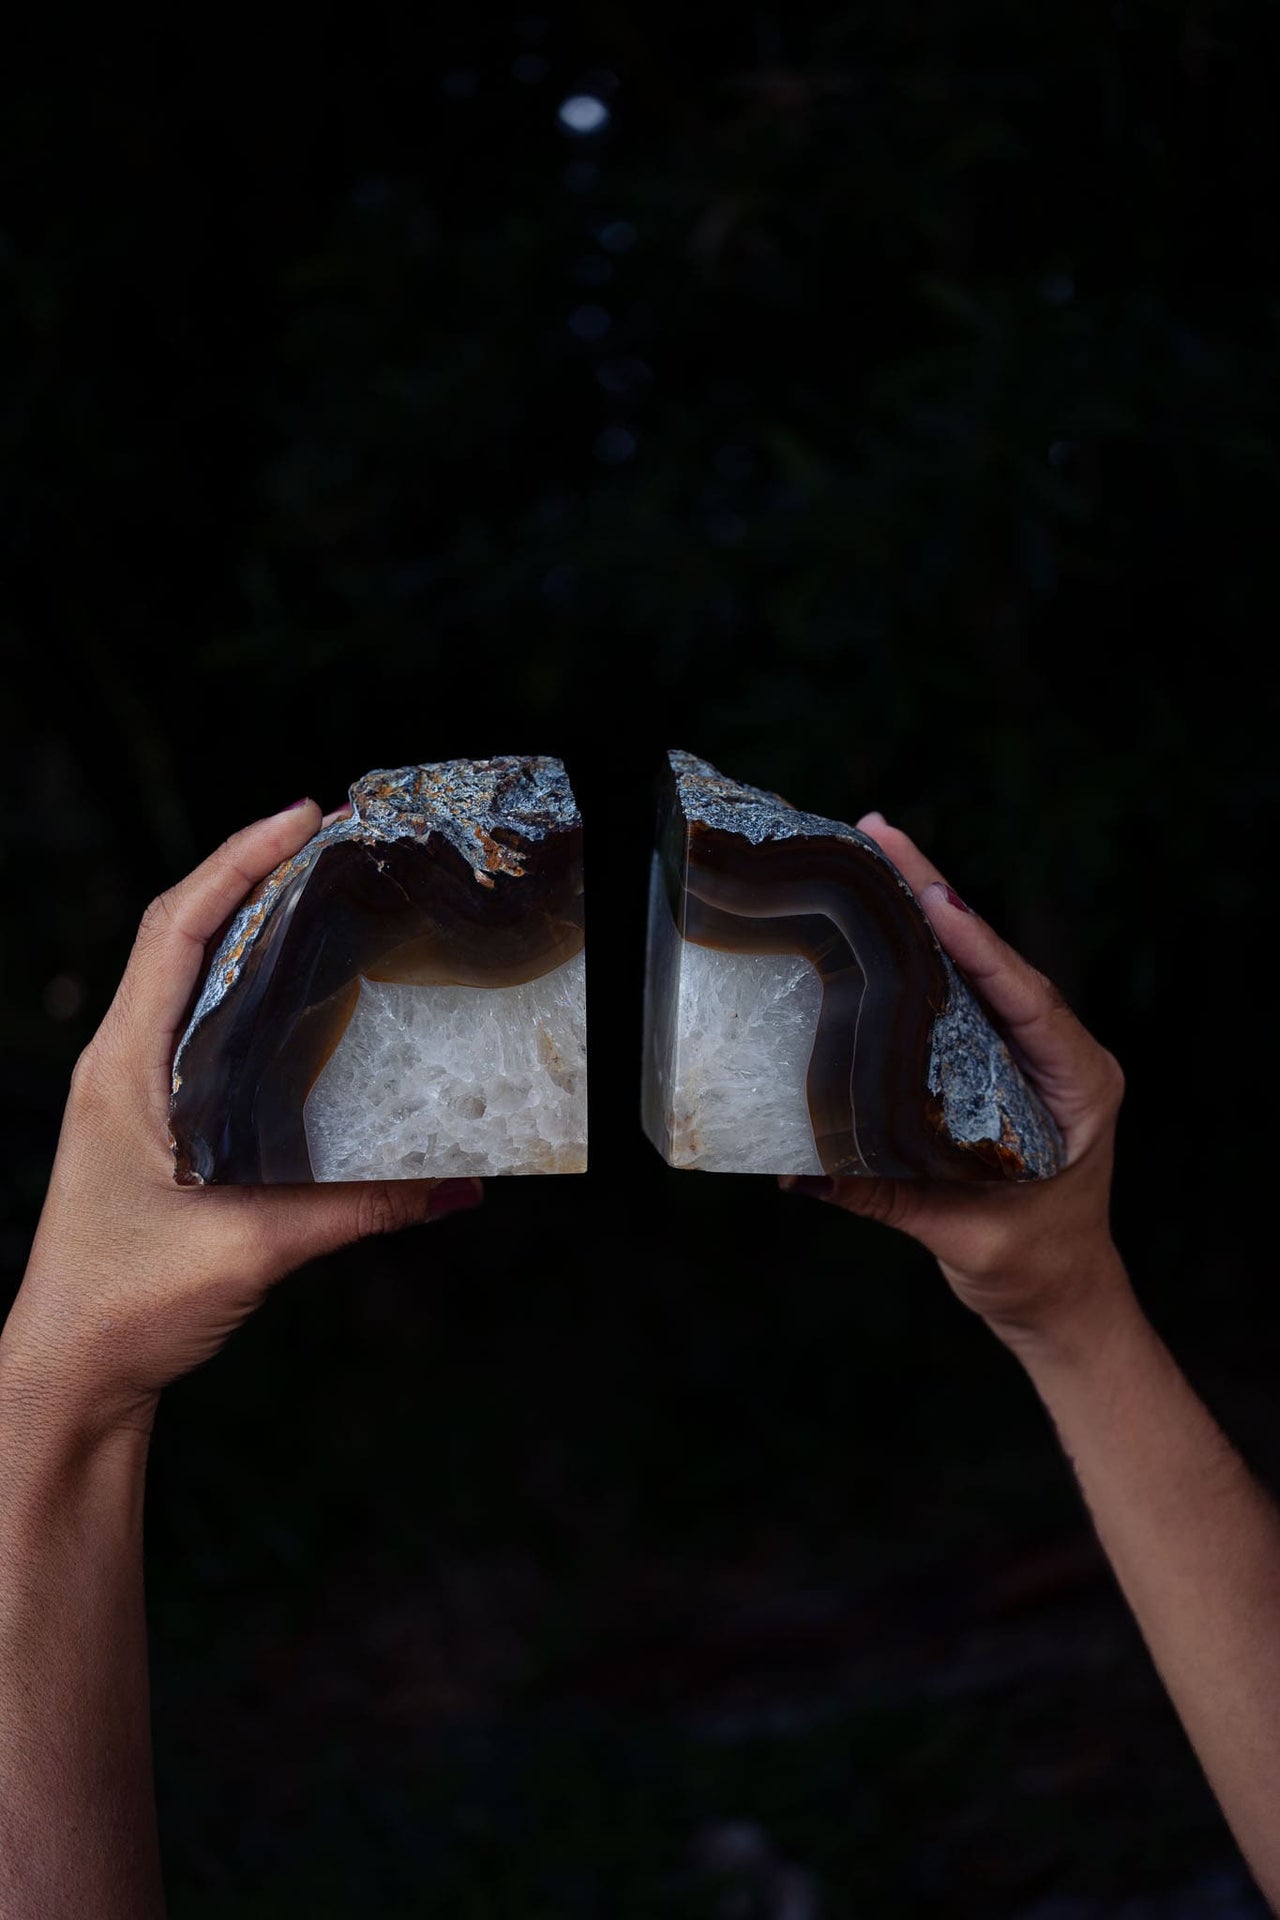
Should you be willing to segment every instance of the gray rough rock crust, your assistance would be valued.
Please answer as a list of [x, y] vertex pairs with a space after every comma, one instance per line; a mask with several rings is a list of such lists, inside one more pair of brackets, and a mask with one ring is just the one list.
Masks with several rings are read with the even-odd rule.
[[369, 772], [348, 789], [353, 813], [321, 830], [291, 859], [277, 867], [239, 909], [217, 951], [173, 1062], [173, 1091], [180, 1087], [183, 1049], [201, 1023], [238, 980], [248, 954], [283, 894], [298, 887], [327, 847], [349, 840], [375, 845], [406, 837], [423, 840], [436, 833], [453, 845], [471, 867], [479, 884], [492, 886], [495, 871], [517, 876], [523, 871], [519, 851], [495, 836], [508, 833], [532, 841], [580, 824], [580, 817], [562, 761], [546, 756], [503, 756], [489, 759], [426, 764]]

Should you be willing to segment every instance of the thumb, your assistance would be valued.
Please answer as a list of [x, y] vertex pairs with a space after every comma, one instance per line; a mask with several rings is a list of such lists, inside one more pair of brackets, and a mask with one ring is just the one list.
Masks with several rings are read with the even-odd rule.
[[862, 1175], [842, 1177], [841, 1176], [782, 1176], [778, 1182], [784, 1191], [805, 1195], [831, 1203], [845, 1211], [909, 1232], [913, 1216], [918, 1209], [919, 1194], [914, 1190], [918, 1183]]
[[483, 1198], [483, 1182], [477, 1178], [465, 1179], [336, 1183], [280, 1190], [278, 1197], [285, 1207], [279, 1237], [288, 1264], [281, 1267], [282, 1273], [320, 1255], [367, 1238], [442, 1219], [452, 1212], [478, 1207]]

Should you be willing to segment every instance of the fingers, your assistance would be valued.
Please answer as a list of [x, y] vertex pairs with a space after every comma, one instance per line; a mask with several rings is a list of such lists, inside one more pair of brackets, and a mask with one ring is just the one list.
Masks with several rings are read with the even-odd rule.
[[168, 1043], [184, 1014], [203, 962], [206, 944], [252, 888], [278, 864], [300, 850], [318, 829], [321, 809], [308, 798], [231, 836], [217, 851], [148, 907], [123, 980], [119, 1000], [149, 1046]]
[[1017, 1044], [1020, 1054], [1060, 1120], [1070, 1120], [1105, 1093], [1115, 1068], [1110, 1056], [1084, 1028], [1054, 984], [1019, 955], [942, 882], [927, 886], [920, 902], [942, 946], [988, 1006], [1007, 1035]]
[[263, 1232], [274, 1277], [280, 1277], [311, 1259], [364, 1239], [443, 1219], [452, 1213], [479, 1207], [484, 1197], [483, 1183], [478, 1177], [442, 1180], [385, 1181], [279, 1188], [264, 1202], [273, 1216]]
[[945, 951], [976, 990], [1013, 1042], [1060, 1123], [1066, 1125], [1111, 1093], [1120, 1076], [1114, 1060], [1083, 1027], [1052, 982], [1021, 957], [960, 899], [938, 870], [903, 831], [890, 826], [878, 813], [859, 821], [859, 829], [873, 838], [908, 880]]
[[477, 1177], [442, 1180], [436, 1184], [428, 1204], [427, 1219], [432, 1222], [442, 1219], [455, 1212], [474, 1209], [483, 1203], [484, 1195], [483, 1180]]
[[907, 1231], [911, 1231], [911, 1222], [921, 1197], [919, 1187], [907, 1182], [870, 1176], [806, 1176], [782, 1175], [777, 1182], [783, 1191], [828, 1202], [847, 1212]]
[[338, 1235], [331, 1246], [402, 1230], [408, 1226], [436, 1221], [453, 1212], [476, 1207], [483, 1201], [483, 1183], [477, 1178], [436, 1181], [379, 1181], [344, 1187], [336, 1204], [330, 1226]]
[[941, 880], [940, 871], [916, 846], [906, 833], [892, 826], [878, 813], [869, 813], [857, 822], [858, 830], [874, 841], [895, 865], [918, 898], [930, 883]]

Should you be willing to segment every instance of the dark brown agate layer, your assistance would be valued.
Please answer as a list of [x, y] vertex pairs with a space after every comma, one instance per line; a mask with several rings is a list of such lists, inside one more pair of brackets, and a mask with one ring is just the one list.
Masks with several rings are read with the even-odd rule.
[[[810, 961], [821, 981], [821, 1006], [805, 1086], [817, 1155], [825, 1172], [970, 1181], [1043, 1178], [1060, 1170], [1064, 1156], [1057, 1128], [941, 948], [907, 883], [875, 843], [854, 828], [799, 811], [777, 796], [730, 781], [689, 754], [672, 752], [660, 807], [655, 914], [666, 904], [680, 940], [732, 954], [796, 954]], [[663, 1152], [672, 1138], [661, 1069], [646, 1059], [644, 1104], [646, 1131]]]
[[170, 1119], [176, 1178], [181, 1184], [307, 1182], [313, 1178], [302, 1117], [306, 1097], [342, 1036], [357, 1001], [361, 981], [506, 987], [538, 979], [583, 949], [582, 826], [564, 768], [553, 758], [507, 758], [426, 765], [368, 774], [350, 789], [353, 815], [333, 823], [270, 875], [238, 911], [216, 950], [174, 1058]]

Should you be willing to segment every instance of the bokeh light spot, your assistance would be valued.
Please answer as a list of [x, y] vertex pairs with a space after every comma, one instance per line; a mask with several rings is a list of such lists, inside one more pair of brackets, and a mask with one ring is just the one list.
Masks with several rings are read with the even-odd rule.
[[566, 98], [559, 107], [558, 116], [560, 123], [567, 131], [580, 136], [590, 135], [605, 129], [611, 118], [609, 109], [602, 100], [592, 94], [575, 94]]
[[587, 303], [575, 309], [568, 319], [569, 330], [580, 340], [592, 342], [602, 339], [608, 332], [612, 324], [611, 317], [607, 310], [595, 303]]

